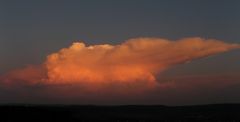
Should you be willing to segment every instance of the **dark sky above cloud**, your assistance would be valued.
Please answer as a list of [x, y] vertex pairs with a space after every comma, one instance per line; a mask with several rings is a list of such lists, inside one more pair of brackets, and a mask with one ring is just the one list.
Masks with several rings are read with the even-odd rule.
[[239, 42], [240, 38], [239, 34], [240, 30], [240, 16], [238, 12], [240, 9], [240, 2], [237, 0], [227, 0], [197, 1], [185, 0], [181, 1], [175, 0], [149, 0], [142, 0], [120, 1], [105, 0], [101, 1], [93, 0], [85, 0], [81, 1], [73, 0], [53, 1], [43, 0], [39, 1], [25, 0], [20, 1], [16, 0], [0, 0], [0, 22], [1, 26], [0, 30], [1, 34], [0, 39], [0, 52], [1, 60], [0, 65], [1, 67], [0, 72], [11, 69], [17, 66], [23, 66], [32, 63], [39, 63], [44, 60], [46, 55], [58, 50], [71, 44], [73, 40], [85, 40], [89, 44], [104, 43], [119, 43], [124, 40], [136, 37], [158, 37], [172, 39], [176, 39], [188, 37], [194, 37], [213, 38], [230, 42]]
[[[25, 69], [33, 75], [29, 81], [47, 74], [42, 74], [42, 69], [38, 69], [35, 73], [31, 71], [46, 61], [46, 56], [67, 47], [77, 40], [82, 40], [86, 45], [105, 44], [115, 45], [120, 44], [125, 40], [138, 37], [153, 37], [170, 39], [174, 41], [180, 39], [188, 37], [201, 37], [207, 39], [211, 38], [224, 41], [226, 43], [240, 43], [240, 13], [240, 1], [236, 0], [210, 0], [195, 1], [189, 0], [160, 0], [142, 0], [120, 1], [104, 0], [100, 1], [96, 0], [83, 0], [79, 1], [75, 0], [53, 1], [43, 0], [39, 1], [25, 0], [0, 0], [0, 80], [8, 72], [17, 71], [12, 69]], [[200, 59], [184, 64], [171, 67], [155, 77], [167, 81], [175, 81], [170, 83], [177, 83], [184, 82], [182, 87], [183, 91], [178, 91], [173, 88], [153, 91], [147, 95], [136, 97], [137, 101], [121, 99], [122, 103], [161, 103], [166, 104], [172, 101], [178, 101], [171, 104], [202, 103], [221, 101], [224, 102], [234, 102], [239, 101], [239, 77], [237, 77], [240, 72], [240, 53], [238, 49], [232, 51]], [[20, 101], [31, 102], [37, 102], [46, 100], [54, 103], [55, 99], [64, 99], [57, 95], [64, 92], [51, 92], [52, 86], [47, 87], [42, 84], [18, 87], [15, 85], [15, 90], [0, 86], [0, 100], [8, 102]], [[72, 95], [65, 95], [69, 97], [69, 103], [74, 102], [81, 101], [80, 98], [76, 98], [74, 94], [78, 88], [74, 87], [72, 91], [69, 91]], [[216, 85], [212, 85], [220, 79], [216, 77], [231, 75], [224, 78], [230, 83], [225, 87], [221, 87], [222, 81]], [[196, 85], [195, 82], [214, 82], [208, 86], [200, 85]], [[197, 95], [198, 99], [192, 100], [188, 95], [191, 90], [192, 96]], [[193, 86], [191, 89], [183, 85], [188, 82]], [[203, 89], [207, 87], [212, 88], [207, 94]], [[55, 86], [54, 89], [64, 91], [63, 89]], [[65, 86], [67, 92], [72, 86]], [[203, 97], [208, 94], [208, 98]], [[147, 102], [146, 99], [152, 99]], [[188, 76], [183, 78], [178, 77]], [[210, 77], [209, 80], [206, 76]]]

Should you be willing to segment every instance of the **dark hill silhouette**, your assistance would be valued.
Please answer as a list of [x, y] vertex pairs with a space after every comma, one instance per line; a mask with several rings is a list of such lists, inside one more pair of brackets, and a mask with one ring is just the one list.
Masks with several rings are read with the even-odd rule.
[[53, 121], [79, 121], [86, 122], [99, 121], [128, 122], [134, 121], [135, 122], [163, 121], [190, 121], [194, 122], [199, 121], [206, 121], [213, 122], [211, 121], [222, 122], [224, 121], [229, 122], [235, 122], [240, 121], [240, 104], [217, 104], [203, 105], [181, 106], [173, 106], [151, 105], [131, 105], [115, 106], [111, 106], [77, 105], [12, 105], [1, 105], [0, 108], [1, 115], [0, 121], [27, 121], [38, 122]]

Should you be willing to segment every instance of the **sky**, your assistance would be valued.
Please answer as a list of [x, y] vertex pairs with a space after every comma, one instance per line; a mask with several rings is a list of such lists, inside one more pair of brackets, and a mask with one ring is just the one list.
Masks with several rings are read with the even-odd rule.
[[0, 103], [50, 103], [55, 104], [59, 103], [68, 104], [158, 104], [175, 105], [221, 103], [233, 103], [240, 102], [240, 56], [240, 52], [237, 48], [240, 43], [240, 1], [236, 0], [200, 0], [196, 1], [188, 0], [123, 0], [119, 1], [107, 0], [82, 0], [40, 1], [24, 0], [20, 1], [14, 0], [0, 0], [0, 85]]

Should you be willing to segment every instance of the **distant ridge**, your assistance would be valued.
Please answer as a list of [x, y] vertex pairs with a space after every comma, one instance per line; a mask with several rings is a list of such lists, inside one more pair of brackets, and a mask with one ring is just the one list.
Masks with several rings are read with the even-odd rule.
[[240, 121], [240, 104], [233, 103], [228, 103], [224, 104], [214, 104], [198, 105], [176, 106], [154, 105], [72, 105], [50, 104], [0, 104], [0, 110], [1, 114], [0, 121], [32, 121], [36, 122], [49, 121], [90, 121], [88, 122], [97, 121], [120, 121], [118, 122], [144, 121], [148, 122], [149, 121], [204, 121], [229, 122], [233, 122]]
[[45, 106], [49, 107], [54, 106], [52, 107], [64, 106], [68, 107], [73, 106], [84, 106], [101, 107], [192, 107], [209, 106], [237, 106], [239, 105], [240, 107], [240, 103], [218, 103], [214, 104], [216, 103], [206, 104], [200, 104], [184, 105], [169, 105], [153, 104], [149, 105], [145, 104], [128, 104], [112, 105], [105, 105], [89, 104], [46, 104], [48, 103], [44, 104], [34, 104], [28, 103], [30, 104], [26, 103], [0, 103], [0, 107], [9, 106], [20, 106], [18, 107], [23, 106], [21, 107], [28, 106]]

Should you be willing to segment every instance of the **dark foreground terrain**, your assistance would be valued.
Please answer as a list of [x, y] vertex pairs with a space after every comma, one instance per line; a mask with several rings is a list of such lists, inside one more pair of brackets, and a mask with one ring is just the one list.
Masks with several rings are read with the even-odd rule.
[[217, 105], [209, 105], [187, 106], [178, 106], [174, 107], [162, 106], [137, 106], [133, 105], [125, 106], [78, 106], [72, 105], [70, 106], [52, 105], [2, 105], [0, 108], [0, 122], [9, 122], [13, 121], [22, 122], [28, 121], [35, 122], [58, 121], [64, 121], [68, 122], [71, 121], [86, 122], [90, 122], [94, 121], [101, 122], [109, 121], [116, 122], [138, 122], [161, 121], [167, 122], [170, 121], [176, 121], [180, 122], [187, 121], [195, 122], [200, 121], [233, 122], [240, 122], [240, 104], [219, 104]]

